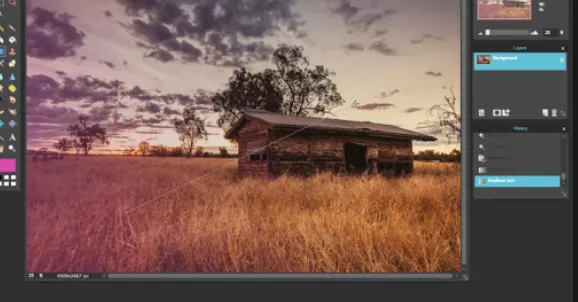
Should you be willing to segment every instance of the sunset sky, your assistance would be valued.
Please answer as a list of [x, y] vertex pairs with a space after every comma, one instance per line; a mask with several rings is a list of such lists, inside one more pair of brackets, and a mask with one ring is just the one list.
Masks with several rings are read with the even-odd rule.
[[[93, 121], [105, 126], [111, 136], [109, 150], [123, 149], [145, 140], [153, 144], [180, 145], [178, 138], [169, 121], [178, 116], [186, 104], [194, 105], [210, 122], [208, 140], [197, 143], [210, 149], [230, 145], [223, 137], [223, 130], [215, 126], [216, 114], [211, 112], [210, 94], [221, 89], [236, 67], [243, 66], [255, 71], [270, 67], [270, 53], [281, 43], [303, 46], [312, 64], [321, 64], [336, 72], [334, 79], [347, 104], [333, 111], [337, 118], [391, 124], [415, 130], [420, 122], [434, 118], [427, 114], [427, 107], [442, 103], [447, 92], [441, 86], [453, 86], [459, 93], [459, 0], [383, 0], [379, 1], [347, 0], [340, 1], [312, 0], [182, 0], [178, 1], [134, 0], [29, 0], [28, 35], [28, 88], [27, 92], [28, 148], [50, 147], [56, 139], [67, 136], [67, 126], [76, 122], [80, 113], [88, 113]], [[416, 144], [415, 150], [432, 149], [446, 151], [457, 147], [442, 138], [437, 143]], [[356, 100], [361, 104], [357, 109], [350, 105]], [[425, 133], [436, 135], [427, 130], [419, 129]]]

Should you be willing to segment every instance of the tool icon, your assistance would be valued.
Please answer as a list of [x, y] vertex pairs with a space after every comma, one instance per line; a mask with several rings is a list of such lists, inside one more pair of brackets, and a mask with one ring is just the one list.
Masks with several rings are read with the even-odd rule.
[[486, 157], [483, 155], [478, 155], [478, 162], [483, 163], [487, 162], [486, 161]]
[[549, 109], [542, 109], [542, 113], [543, 117], [549, 117]]

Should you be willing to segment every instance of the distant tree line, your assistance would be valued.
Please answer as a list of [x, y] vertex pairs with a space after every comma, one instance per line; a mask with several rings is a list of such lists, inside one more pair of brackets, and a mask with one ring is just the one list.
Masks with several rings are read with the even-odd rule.
[[427, 150], [421, 151], [414, 153], [414, 160], [425, 161], [429, 161], [452, 162], [461, 162], [461, 152], [455, 149], [448, 153], [444, 153], [431, 150]]
[[188, 146], [176, 146], [152, 145], [145, 141], [141, 141], [137, 147], [130, 147], [123, 150], [119, 150], [123, 156], [132, 157], [194, 157], [217, 158], [232, 158], [236, 157], [236, 154], [230, 154], [226, 147], [220, 147], [218, 153], [207, 152], [202, 146], [198, 146], [189, 153], [190, 147]]
[[[203, 147], [199, 146], [193, 150], [190, 156], [187, 155], [188, 151], [187, 148], [179, 147], [170, 147], [162, 145], [151, 145], [147, 142], [143, 141], [136, 147], [130, 147], [121, 151], [122, 155], [127, 156], [156, 157], [173, 157], [224, 158], [236, 158], [238, 154], [230, 154], [226, 147], [220, 147], [218, 153], [207, 152]], [[448, 153], [445, 153], [432, 150], [427, 150], [416, 152], [414, 154], [414, 159], [421, 161], [457, 162], [461, 162], [461, 152], [455, 149]]]

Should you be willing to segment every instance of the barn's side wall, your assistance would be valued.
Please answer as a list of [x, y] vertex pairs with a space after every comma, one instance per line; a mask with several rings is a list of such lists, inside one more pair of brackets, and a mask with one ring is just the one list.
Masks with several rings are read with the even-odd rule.
[[267, 124], [257, 120], [251, 120], [246, 122], [238, 132], [238, 153], [239, 157], [238, 164], [238, 175], [244, 177], [251, 176], [260, 177], [268, 175], [268, 152], [267, 145], [269, 142]]
[[[317, 171], [327, 171], [338, 172], [346, 170], [344, 147], [345, 142], [357, 143], [367, 146], [367, 160], [377, 160], [380, 172], [390, 169], [407, 172], [413, 171], [413, 161], [412, 142], [408, 140], [397, 140], [375, 137], [354, 136], [339, 134], [300, 133], [272, 144], [269, 148], [269, 174], [278, 175], [285, 173], [294, 174], [310, 174]], [[289, 134], [290, 132], [270, 131], [269, 141], [274, 142]]]

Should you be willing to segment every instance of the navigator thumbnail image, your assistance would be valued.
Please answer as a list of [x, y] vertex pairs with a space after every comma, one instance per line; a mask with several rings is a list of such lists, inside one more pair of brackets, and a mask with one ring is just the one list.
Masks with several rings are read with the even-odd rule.
[[532, 0], [477, 0], [477, 20], [532, 20]]

